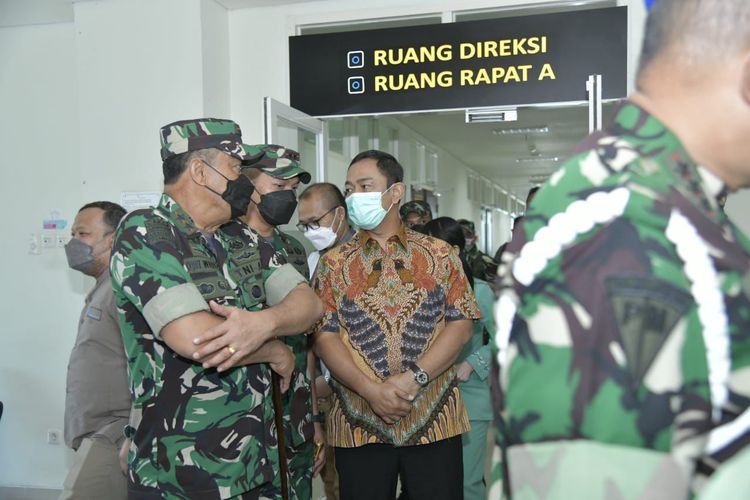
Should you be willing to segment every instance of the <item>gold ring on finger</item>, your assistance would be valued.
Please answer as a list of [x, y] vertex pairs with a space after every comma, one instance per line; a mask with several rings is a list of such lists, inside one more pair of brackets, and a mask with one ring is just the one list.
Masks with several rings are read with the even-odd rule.
[[236, 353], [236, 349], [232, 346], [230, 345], [228, 345], [226, 346], [232, 356], [233, 355]]

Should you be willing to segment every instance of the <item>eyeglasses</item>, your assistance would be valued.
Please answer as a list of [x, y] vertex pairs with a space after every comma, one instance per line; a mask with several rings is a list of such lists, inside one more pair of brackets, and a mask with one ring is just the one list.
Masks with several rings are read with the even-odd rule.
[[310, 221], [306, 223], [297, 223], [296, 226], [300, 232], [305, 232], [310, 230], [314, 230], [320, 228], [320, 221], [337, 208], [342, 205], [337, 205], [330, 209], [322, 215], [316, 219]]

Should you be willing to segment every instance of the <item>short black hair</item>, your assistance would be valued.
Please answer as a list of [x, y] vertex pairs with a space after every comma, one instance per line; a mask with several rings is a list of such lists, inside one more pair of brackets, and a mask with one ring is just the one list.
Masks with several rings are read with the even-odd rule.
[[459, 222], [452, 218], [448, 217], [438, 217], [425, 224], [420, 232], [442, 240], [451, 245], [459, 248], [459, 256], [466, 276], [472, 288], [474, 287], [474, 281], [472, 272], [465, 256], [465, 250], [466, 240], [464, 235], [463, 228]]
[[358, 162], [367, 159], [372, 159], [376, 160], [378, 170], [387, 178], [387, 188], [398, 182], [403, 182], [404, 171], [402, 166], [394, 156], [388, 153], [377, 150], [367, 150], [356, 155], [351, 161], [349, 167]]
[[177, 182], [186, 169], [188, 165], [193, 158], [200, 158], [210, 163], [215, 159], [218, 150], [211, 148], [203, 149], [191, 151], [174, 156], [164, 161], [162, 165], [165, 186]]
[[646, 22], [637, 75], [638, 78], [657, 58], [665, 50], [675, 48], [682, 59], [680, 63], [686, 65], [712, 63], [723, 58], [734, 56], [738, 51], [747, 49], [750, 44], [750, 3], [746, 0], [655, 0], [650, 9]]
[[127, 214], [126, 210], [118, 204], [107, 201], [95, 201], [97, 202], [92, 202], [85, 205], [79, 209], [79, 213], [86, 209], [93, 208], [97, 208], [104, 211], [103, 217], [103, 222], [109, 227], [111, 231], [114, 231], [117, 227], [122, 218]]
[[299, 196], [299, 201], [309, 198], [316, 193], [320, 193], [320, 195], [331, 202], [327, 209], [330, 210], [336, 207], [340, 206], [344, 207], [345, 213], [348, 215], [345, 198], [340, 189], [334, 184], [326, 182], [321, 182], [319, 183], [314, 183], [306, 187]]

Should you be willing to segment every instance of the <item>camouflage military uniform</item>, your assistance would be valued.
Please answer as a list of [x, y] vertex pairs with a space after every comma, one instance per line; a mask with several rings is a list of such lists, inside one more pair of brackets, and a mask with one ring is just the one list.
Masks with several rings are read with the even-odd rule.
[[[304, 335], [280, 337], [291, 349], [295, 357], [295, 370], [289, 390], [282, 398], [289, 474], [290, 499], [298, 499], [309, 500], [312, 495], [313, 437], [310, 381], [307, 371], [307, 357], [308, 337]], [[267, 239], [247, 227], [252, 242], [259, 247], [264, 275], [272, 272], [281, 265], [292, 264], [301, 275], [308, 275], [306, 254], [301, 242], [275, 228], [273, 239]]]
[[493, 281], [497, 268], [497, 263], [489, 256], [480, 251], [475, 245], [472, 249], [466, 252], [466, 259], [474, 277], [483, 280]]
[[135, 433], [129, 455], [129, 487], [131, 495], [158, 495], [162, 498], [228, 498], [262, 487], [266, 496], [274, 495], [271, 484], [278, 468], [275, 435], [272, 431], [273, 414], [269, 371], [265, 363], [238, 367], [221, 374], [175, 354], [148, 325], [149, 303], [163, 291], [193, 283], [204, 299], [203, 305], [184, 302], [185, 314], [207, 309], [207, 300], [255, 311], [260, 309], [265, 299], [264, 280], [261, 275], [259, 251], [248, 245], [248, 240], [219, 231], [213, 236], [200, 233], [187, 213], [171, 198], [164, 193], [157, 208], [133, 211], [123, 220], [116, 234], [111, 263], [112, 278], [129, 366], [130, 386], [135, 408], [143, 414]]
[[504, 255], [497, 286], [502, 290], [496, 307], [498, 359], [502, 365], [501, 382], [505, 392], [505, 420], [511, 488], [516, 498], [686, 498], [689, 490], [697, 490], [705, 476], [747, 444], [750, 352], [750, 243], [718, 207], [717, 198], [725, 192], [720, 180], [694, 163], [676, 137], [655, 118], [634, 104], [624, 103], [609, 131], [593, 134], [540, 191]]
[[[314, 430], [312, 421], [310, 380], [307, 371], [307, 361], [308, 339], [306, 335], [294, 335], [281, 338], [291, 349], [295, 357], [295, 369], [289, 391], [282, 398], [285, 432], [286, 455], [289, 473], [290, 499], [310, 500], [312, 493], [313, 441]], [[305, 249], [299, 241], [275, 228], [271, 238], [263, 237], [251, 227], [245, 226], [245, 236], [259, 249], [264, 276], [268, 275], [281, 266], [290, 264], [303, 276], [309, 276]], [[299, 152], [278, 145], [268, 144], [255, 146], [264, 152], [263, 158], [253, 165], [253, 169], [258, 168], [270, 176], [281, 179], [299, 178], [301, 182], [308, 183], [311, 179], [311, 175], [301, 167]], [[280, 474], [274, 478], [280, 489]]]
[[421, 217], [428, 217], [430, 221], [432, 218], [432, 210], [430, 206], [426, 201], [420, 200], [413, 200], [403, 204], [399, 209], [400, 218], [404, 221], [409, 213], [415, 213]]

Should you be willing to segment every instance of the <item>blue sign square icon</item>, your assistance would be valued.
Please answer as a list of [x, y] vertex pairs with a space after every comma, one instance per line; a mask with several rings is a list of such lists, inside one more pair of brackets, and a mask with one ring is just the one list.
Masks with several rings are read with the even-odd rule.
[[349, 51], [347, 54], [347, 64], [348, 68], [362, 68], [364, 65], [364, 52], [360, 50], [356, 51]]
[[360, 76], [354, 76], [348, 78], [348, 94], [360, 94], [364, 93], [365, 87], [364, 77]]

